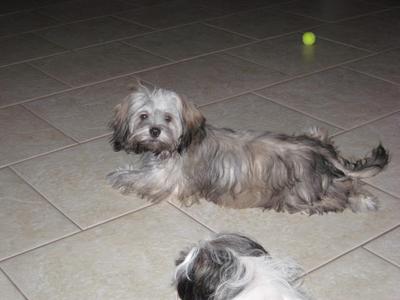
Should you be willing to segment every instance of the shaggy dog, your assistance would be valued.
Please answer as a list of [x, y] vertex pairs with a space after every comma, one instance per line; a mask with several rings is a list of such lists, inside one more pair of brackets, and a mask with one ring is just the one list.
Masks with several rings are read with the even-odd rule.
[[246, 237], [236, 234], [218, 234], [213, 239], [200, 242], [195, 246], [187, 251], [182, 251], [176, 262], [177, 266], [174, 281], [179, 297], [184, 300], [307, 300], [307, 296], [299, 289], [299, 283], [295, 281], [302, 274], [302, 269], [291, 260], [283, 260], [272, 258], [264, 248], [256, 242]]
[[206, 123], [205, 118], [195, 106], [173, 91], [158, 88], [150, 89], [139, 84], [137, 88], [120, 104], [115, 108], [115, 115], [109, 126], [114, 130], [111, 140], [115, 151], [125, 150], [126, 152], [140, 155], [139, 163], [116, 170], [107, 176], [112, 185], [123, 193], [133, 192], [155, 202], [174, 196], [186, 204], [190, 204], [202, 198], [222, 206], [237, 208], [259, 207], [278, 211], [301, 212], [310, 214], [342, 211], [348, 207], [355, 211], [374, 210], [377, 206], [374, 196], [358, 187], [358, 179], [374, 176], [388, 164], [388, 152], [380, 145], [372, 150], [371, 156], [355, 161], [350, 161], [341, 157], [326, 133], [318, 129], [313, 129], [309, 133], [297, 136], [265, 132], [216, 128]]

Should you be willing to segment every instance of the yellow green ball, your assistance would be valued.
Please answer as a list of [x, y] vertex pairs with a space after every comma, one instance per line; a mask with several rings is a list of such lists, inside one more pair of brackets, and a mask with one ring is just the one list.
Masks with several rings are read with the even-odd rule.
[[302, 40], [304, 44], [305, 45], [309, 46], [315, 44], [316, 40], [316, 37], [314, 33], [310, 32], [305, 32], [302, 37]]

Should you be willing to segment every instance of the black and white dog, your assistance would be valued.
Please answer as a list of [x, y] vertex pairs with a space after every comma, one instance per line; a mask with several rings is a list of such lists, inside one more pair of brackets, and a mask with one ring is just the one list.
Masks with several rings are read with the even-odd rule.
[[281, 260], [271, 257], [265, 249], [258, 243], [244, 236], [236, 234], [218, 234], [213, 239], [202, 241], [189, 250], [181, 252], [180, 256], [176, 262], [175, 284], [179, 297], [183, 300], [303, 300], [310, 299], [300, 289], [299, 285], [296, 281], [303, 271], [298, 265], [289, 260]]

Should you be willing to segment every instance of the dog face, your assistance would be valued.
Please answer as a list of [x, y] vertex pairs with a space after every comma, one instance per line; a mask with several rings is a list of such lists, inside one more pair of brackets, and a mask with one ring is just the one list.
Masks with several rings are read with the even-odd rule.
[[144, 86], [139, 84], [137, 88], [120, 104], [115, 107], [115, 114], [110, 126], [113, 130], [113, 135], [111, 140], [115, 151], [125, 150], [127, 152], [133, 152], [137, 153], [150, 152], [157, 154], [168, 152], [181, 151], [192, 143], [200, 128], [204, 126], [205, 119], [199, 111], [191, 104], [174, 92], [163, 89], [155, 89], [151, 91]]

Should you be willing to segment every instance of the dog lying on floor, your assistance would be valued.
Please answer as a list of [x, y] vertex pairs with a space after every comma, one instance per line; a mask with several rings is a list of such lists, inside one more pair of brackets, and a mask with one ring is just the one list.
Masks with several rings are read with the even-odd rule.
[[326, 133], [318, 129], [314, 129], [305, 134], [297, 136], [265, 132], [216, 128], [206, 122], [205, 118], [195, 106], [173, 91], [158, 88], [150, 89], [140, 84], [121, 104], [116, 106], [114, 117], [110, 124], [113, 131], [111, 141], [115, 151], [124, 150], [141, 156], [138, 164], [118, 169], [107, 176], [112, 186], [124, 193], [133, 192], [154, 202], [161, 201], [172, 196], [178, 198], [185, 204], [190, 204], [202, 198], [222, 206], [237, 208], [259, 207], [279, 211], [313, 213], [337, 212], [349, 208], [355, 211], [375, 210], [377, 206], [374, 196], [359, 188], [358, 180], [376, 175], [388, 164], [389, 157], [385, 148], [380, 145], [374, 149], [369, 157], [355, 161], [351, 161], [341, 157]]
[[218, 234], [213, 239], [202, 241], [187, 251], [182, 251], [176, 262], [177, 266], [174, 281], [180, 299], [185, 300], [304, 300], [309, 299], [300, 289], [296, 279], [302, 274], [302, 269], [292, 261], [272, 258], [260, 244], [244, 236], [236, 234]]

